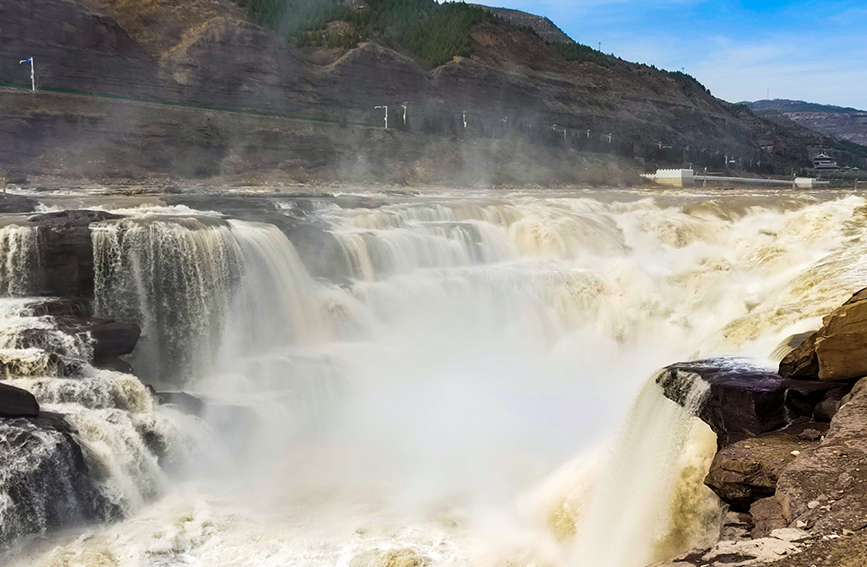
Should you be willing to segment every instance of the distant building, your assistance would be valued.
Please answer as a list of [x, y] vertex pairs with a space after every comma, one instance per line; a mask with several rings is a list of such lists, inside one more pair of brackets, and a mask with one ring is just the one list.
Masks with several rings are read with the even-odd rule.
[[835, 171], [839, 170], [836, 160], [829, 156], [824, 150], [821, 150], [813, 159], [813, 168], [820, 173], [824, 171]]

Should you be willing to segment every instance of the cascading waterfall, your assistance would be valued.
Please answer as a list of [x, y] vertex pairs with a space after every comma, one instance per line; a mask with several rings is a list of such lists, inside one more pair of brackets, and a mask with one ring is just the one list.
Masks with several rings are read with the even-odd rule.
[[95, 271], [95, 311], [102, 315], [140, 324], [142, 337], [136, 351], [136, 366], [143, 376], [152, 379], [182, 380], [198, 370], [197, 364], [210, 361], [219, 347], [231, 300], [231, 290], [241, 275], [241, 252], [228, 224], [220, 219], [202, 216], [195, 218], [163, 216], [146, 216], [119, 221], [102, 223], [92, 229]]
[[[20, 536], [44, 531], [54, 526], [121, 517], [137, 508], [161, 491], [167, 481], [164, 469], [182, 465], [191, 456], [207, 445], [207, 433], [190, 418], [170, 409], [159, 410], [147, 389], [134, 375], [92, 368], [89, 363], [93, 349], [87, 336], [71, 335], [57, 327], [52, 317], [37, 315], [33, 308], [41, 300], [33, 299], [0, 299], [0, 344], [0, 362], [4, 370], [3, 382], [32, 392], [39, 402], [41, 415], [61, 414], [72, 428], [39, 426], [23, 419], [16, 420], [0, 434], [5, 460], [0, 475], [0, 551]], [[58, 366], [58, 355], [65, 361]]]
[[35, 277], [39, 272], [41, 261], [39, 243], [39, 228], [14, 224], [0, 228], [0, 273], [0, 295], [9, 296], [22, 296], [34, 293], [37, 282]]
[[[226, 220], [188, 210], [143, 209], [93, 227], [98, 313], [141, 324], [144, 335], [132, 361], [139, 373], [193, 390], [217, 406], [254, 408], [259, 429], [233, 414], [218, 432], [238, 434], [249, 467], [237, 492], [172, 493], [160, 502], [140, 507], [167, 483], [151, 447], [119, 443], [141, 430], [156, 431], [182, 452], [201, 441], [188, 439], [195, 425], [167, 418], [143, 390], [111, 373], [47, 379], [39, 368], [14, 379], [75, 422], [115, 507], [140, 510], [135, 521], [109, 527], [40, 555], [35, 565], [54, 566], [89, 557], [136, 557], [145, 565], [368, 565], [385, 553], [416, 554], [432, 566], [502, 563], [635, 567], [712, 539], [720, 510], [701, 480], [714, 444], [707, 428], [641, 378], [667, 363], [702, 355], [736, 353], [767, 355], [782, 338], [815, 327], [820, 316], [862, 285], [867, 272], [862, 196], [833, 199], [728, 196], [722, 198], [606, 193], [596, 195], [419, 196], [370, 208], [341, 208], [325, 199], [304, 207], [305, 214], [326, 224], [350, 261], [351, 280], [339, 286], [311, 280], [291, 242], [274, 226]], [[579, 450], [600, 445], [621, 416], [626, 419], [615, 444], [577, 459], [582, 474], [545, 476]], [[512, 513], [510, 501], [523, 492], [519, 513]], [[96, 434], [106, 421], [118, 435]], [[697, 405], [705, 394], [698, 388], [689, 397]], [[544, 484], [544, 498], [527, 491]], [[641, 390], [629, 413], [625, 401]]]

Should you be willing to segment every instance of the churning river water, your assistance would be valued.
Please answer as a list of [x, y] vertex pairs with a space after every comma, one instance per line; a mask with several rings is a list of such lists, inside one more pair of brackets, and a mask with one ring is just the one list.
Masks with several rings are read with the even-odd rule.
[[[125, 218], [92, 224], [97, 314], [138, 323], [144, 332], [130, 362], [156, 388], [191, 392], [209, 403], [199, 418], [156, 403], [138, 378], [88, 367], [81, 378], [51, 377], [42, 352], [15, 350], [15, 334], [49, 322], [23, 308], [29, 271], [38, 265], [38, 239], [31, 229], [12, 224], [0, 229], [1, 356], [16, 361], [21, 374], [4, 380], [34, 392], [44, 408], [66, 414], [77, 430], [91, 467], [100, 470], [100, 487], [125, 515], [117, 521], [19, 541], [8, 553], [15, 567], [284, 566], [416, 567], [473, 566], [638, 567], [716, 539], [720, 530], [721, 507], [702, 481], [716, 444], [711, 431], [663, 395], [652, 381], [654, 371], [675, 361], [734, 353], [765, 360], [785, 337], [819, 327], [821, 317], [867, 283], [867, 202], [861, 194], [772, 192], [653, 192], [611, 190], [539, 192], [426, 192], [415, 196], [368, 193], [351, 208], [328, 197], [272, 198], [274, 210], [292, 219], [324, 225], [342, 261], [334, 276], [312, 277], [293, 243], [274, 225], [223, 219], [217, 213], [180, 207], [150, 206], [113, 210]], [[0, 521], [16, 522], [14, 505], [3, 492], [0, 470]], [[58, 336], [57, 347], [86, 359], [86, 347]], [[167, 441], [161, 459], [149, 450], [146, 436], [157, 433]]]

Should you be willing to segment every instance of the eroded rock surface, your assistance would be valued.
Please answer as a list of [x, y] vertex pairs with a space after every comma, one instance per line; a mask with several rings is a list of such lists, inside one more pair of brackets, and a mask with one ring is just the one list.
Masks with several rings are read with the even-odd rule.
[[821, 535], [840, 534], [844, 530], [857, 531], [867, 528], [867, 389], [862, 385], [840, 409], [833, 419], [826, 437], [814, 450], [804, 453], [784, 470], [778, 482], [776, 497], [780, 502], [785, 519], [797, 527], [803, 527]]
[[[828, 427], [823, 424], [805, 423], [785, 431], [769, 433], [759, 437], [747, 439], [726, 446], [717, 453], [712, 463], [705, 483], [725, 502], [735, 509], [746, 510], [757, 500], [774, 495], [780, 475], [800, 454], [819, 445], [820, 428], [823, 432]], [[797, 435], [804, 431], [812, 432], [805, 437]]]
[[847, 381], [867, 375], [867, 288], [855, 294], [839, 308], [823, 319], [823, 327], [782, 360], [779, 370], [782, 376], [800, 379], [818, 379], [824, 381]]

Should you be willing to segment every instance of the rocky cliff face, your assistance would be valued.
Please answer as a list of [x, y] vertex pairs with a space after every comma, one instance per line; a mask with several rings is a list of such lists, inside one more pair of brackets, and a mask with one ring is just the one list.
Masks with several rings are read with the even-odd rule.
[[20, 65], [18, 61], [32, 56], [35, 60], [38, 84], [44, 87], [161, 98], [168, 96], [168, 85], [159, 78], [157, 61], [152, 57], [113, 19], [105, 13], [92, 10], [79, 0], [40, 0], [31, 2], [3, 2], [0, 7], [0, 82], [30, 87], [30, 65]]
[[[731, 508], [748, 513], [745, 517], [753, 538], [725, 538], [712, 549], [694, 551], [659, 565], [669, 567], [741, 565], [747, 567], [770, 564], [791, 567], [861, 565], [867, 560], [867, 419], [867, 377], [852, 383], [864, 373], [860, 363], [867, 355], [867, 344], [862, 338], [863, 313], [867, 291], [862, 290], [824, 320], [823, 327], [782, 361], [780, 375], [742, 362], [686, 363], [669, 367], [659, 380], [669, 398], [680, 401], [685, 381], [671, 378], [674, 373], [693, 372], [696, 378], [709, 383], [710, 393], [698, 415], [716, 430], [721, 444], [704, 482]], [[795, 388], [781, 397], [772, 395], [787, 383]], [[732, 426], [737, 423], [745, 435], [732, 441]], [[725, 393], [727, 403], [714, 405], [714, 399]], [[762, 423], [775, 425], [761, 431]]]
[[867, 111], [828, 105], [822, 105], [790, 100], [763, 100], [748, 103], [749, 107], [758, 112], [775, 112], [794, 122], [811, 130], [862, 145], [867, 146]]
[[[310, 117], [376, 121], [373, 105], [410, 103], [409, 122], [417, 130], [432, 118], [444, 123], [467, 110], [470, 125], [480, 132], [501, 134], [503, 129], [547, 133], [551, 125], [579, 130], [591, 129], [595, 137], [610, 133], [630, 151], [634, 142], [705, 146], [710, 150], [760, 154], [764, 148], [779, 159], [790, 159], [800, 143], [783, 130], [714, 98], [692, 81], [679, 81], [652, 68], [611, 58], [609, 66], [567, 62], [538, 39], [514, 26], [486, 23], [474, 30], [475, 54], [469, 59], [459, 59], [433, 70], [413, 57], [373, 43], [363, 44], [327, 65], [317, 65], [310, 56], [303, 60], [295, 49], [275, 34], [246, 21], [240, 9], [229, 0], [183, 2], [131, 0], [39, 0], [27, 3], [13, 2], [0, 5], [0, 22], [4, 31], [0, 45], [0, 81], [24, 86], [28, 75], [16, 60], [27, 55], [36, 56], [39, 81], [45, 87], [97, 92], [199, 104], [303, 113]], [[33, 139], [32, 134], [13, 131], [11, 135]]]

